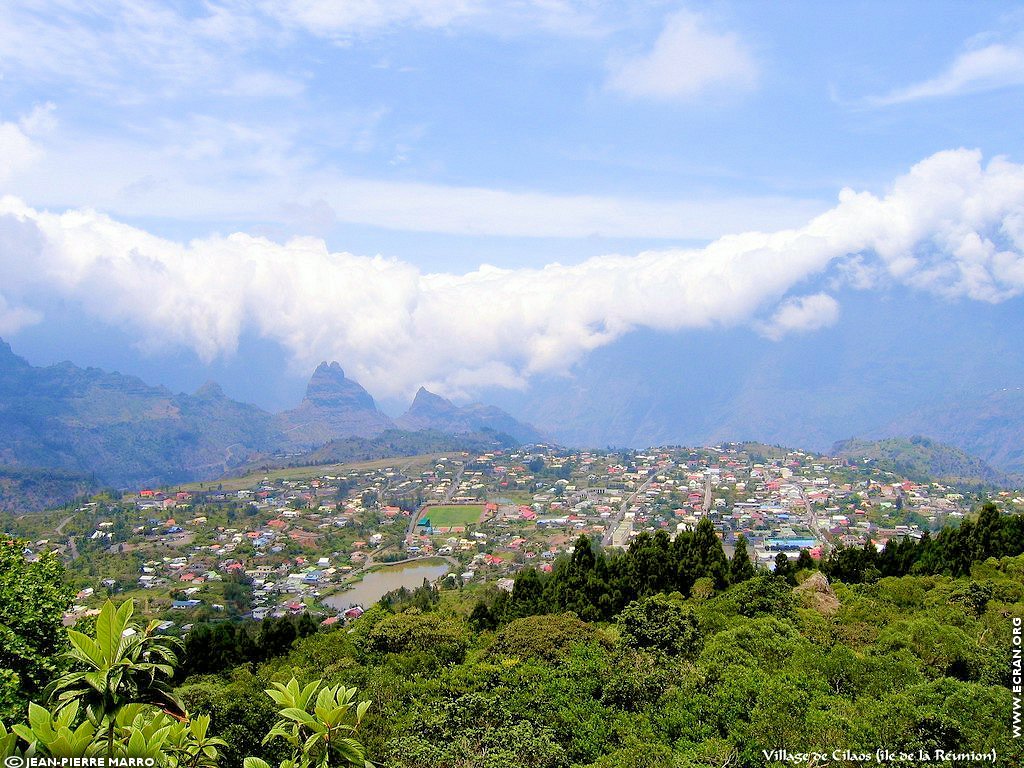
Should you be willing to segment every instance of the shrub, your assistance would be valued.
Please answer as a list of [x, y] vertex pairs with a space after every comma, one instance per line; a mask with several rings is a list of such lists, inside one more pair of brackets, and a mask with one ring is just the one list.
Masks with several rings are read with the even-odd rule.
[[519, 619], [512, 622], [499, 632], [489, 650], [490, 654], [511, 656], [524, 658], [533, 657], [551, 661], [567, 658], [573, 645], [593, 641], [597, 635], [593, 626], [580, 620], [574, 613], [531, 616]]

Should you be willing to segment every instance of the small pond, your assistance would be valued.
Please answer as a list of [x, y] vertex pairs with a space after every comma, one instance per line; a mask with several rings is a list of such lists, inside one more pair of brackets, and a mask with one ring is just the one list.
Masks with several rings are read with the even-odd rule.
[[382, 566], [365, 574], [362, 579], [343, 592], [326, 598], [322, 601], [330, 607], [337, 610], [345, 610], [355, 604], [367, 609], [378, 601], [388, 592], [405, 587], [410, 590], [421, 586], [424, 579], [432, 582], [446, 574], [450, 569], [448, 563], [443, 560], [433, 558], [390, 566]]

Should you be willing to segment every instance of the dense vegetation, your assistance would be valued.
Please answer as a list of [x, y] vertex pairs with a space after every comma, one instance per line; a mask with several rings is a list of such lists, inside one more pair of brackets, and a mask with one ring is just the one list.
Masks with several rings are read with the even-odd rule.
[[11, 512], [15, 511], [24, 512], [51, 508], [68, 500], [86, 496], [98, 492], [99, 484], [95, 477], [73, 472], [56, 469], [43, 469], [0, 467], [0, 511]]
[[[841, 550], [821, 564], [831, 583], [804, 556], [773, 574], [753, 571], [747, 559], [728, 561], [707, 524], [679, 537], [640, 536], [626, 553], [603, 553], [585, 539], [548, 574], [524, 570], [510, 597], [491, 591], [421, 589], [392, 595], [347, 628], [317, 631], [292, 643], [287, 653], [190, 677], [173, 691], [185, 710], [210, 716], [201, 737], [216, 740], [213, 764], [232, 768], [255, 756], [275, 765], [298, 756], [295, 744], [280, 736], [261, 743], [275, 727], [296, 729], [312, 708], [281, 727], [283, 691], [294, 700], [310, 681], [323, 681], [310, 690], [347, 692], [351, 725], [356, 689], [372, 703], [359, 724], [356, 744], [375, 762], [397, 768], [532, 766], [536, 768], [673, 768], [783, 765], [765, 751], [873, 754], [879, 748], [937, 756], [940, 750], [997, 754], [996, 765], [1013, 766], [1024, 763], [1024, 744], [1010, 737], [1011, 621], [1024, 618], [1024, 560], [1020, 518], [1001, 517], [989, 506], [974, 520], [919, 543], [901, 545], [842, 571], [868, 549]], [[194, 641], [184, 654], [187, 669], [210, 646]], [[311, 743], [310, 761], [324, 758], [323, 744]], [[970, 765], [973, 761], [932, 759], [929, 764]], [[835, 765], [864, 764], [852, 757], [828, 761]], [[128, 737], [128, 725], [115, 725], [116, 738]]]
[[[374, 701], [360, 734], [371, 756], [386, 765], [407, 768], [450, 766], [620, 767], [624, 766], [772, 766], [762, 750], [873, 751], [880, 746], [895, 750], [997, 750], [999, 766], [1019, 765], [1024, 753], [1009, 737], [1010, 616], [1024, 616], [1024, 557], [993, 559], [975, 567], [975, 579], [928, 576], [888, 577], [869, 585], [833, 585], [834, 604], [819, 600], [818, 589], [791, 588], [780, 578], [762, 573], [710, 598], [657, 593], [629, 604], [612, 623], [589, 623], [570, 613], [524, 616], [490, 630], [465, 617], [465, 595], [441, 592], [439, 601], [410, 599], [371, 610], [348, 631], [323, 632], [299, 642], [290, 654], [262, 665], [236, 668], [223, 675], [192, 679], [178, 691], [194, 710], [210, 712], [228, 744], [249, 744], [275, 715], [270, 702], [252, 706], [270, 682], [315, 677], [358, 688]], [[231, 746], [224, 749], [224, 765], [235, 765], [241, 753]]]
[[[665, 531], [638, 534], [626, 551], [605, 552], [595, 548], [586, 536], [579, 537], [572, 556], [558, 561], [549, 574], [529, 567], [517, 575], [511, 596], [497, 595], [491, 603], [481, 602], [474, 611], [475, 621], [485, 626], [532, 614], [572, 612], [585, 620], [612, 621], [630, 602], [658, 593], [677, 592], [686, 597], [704, 597], [750, 579], [754, 573], [744, 538], [740, 536], [733, 558], [729, 561], [709, 519], [703, 518], [694, 531], [682, 531], [673, 540]], [[993, 504], [983, 504], [976, 521], [966, 520], [958, 527], [945, 528], [933, 538], [926, 533], [921, 539], [891, 539], [880, 553], [870, 540], [861, 547], [836, 548], [819, 566], [830, 578], [849, 583], [873, 582], [888, 576], [947, 574], [955, 577], [968, 574], [972, 564], [995, 558], [1024, 554], [1024, 516], [1002, 516]], [[796, 570], [819, 567], [804, 551], [794, 563], [783, 553], [776, 558], [775, 574], [795, 585]]]
[[853, 439], [837, 442], [832, 449], [832, 454], [860, 462], [866, 459], [885, 469], [916, 482], [928, 482], [935, 481], [969, 486], [1010, 487], [1014, 483], [1003, 473], [999, 472], [982, 460], [954, 446], [920, 436], [905, 438], [892, 438], [875, 441]]

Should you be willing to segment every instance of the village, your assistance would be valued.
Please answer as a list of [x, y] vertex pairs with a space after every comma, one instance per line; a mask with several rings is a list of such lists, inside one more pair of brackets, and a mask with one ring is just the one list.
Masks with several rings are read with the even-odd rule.
[[[583, 535], [606, 547], [625, 547], [641, 532], [676, 534], [709, 517], [730, 556], [740, 534], [757, 564], [771, 570], [780, 551], [794, 558], [804, 549], [816, 559], [835, 546], [882, 546], [891, 538], [918, 537], [961, 518], [977, 500], [969, 493], [935, 483], [915, 483], [873, 465], [753, 444], [725, 444], [708, 448], [610, 452], [567, 451], [547, 446], [480, 454], [432, 455], [327, 467], [296, 468], [221, 481], [126, 493], [119, 499], [93, 499], [62, 520], [61, 531], [35, 542], [36, 550], [57, 549], [75, 563], [81, 586], [67, 621], [90, 614], [107, 595], [131, 596], [168, 631], [187, 631], [196, 620], [279, 617], [311, 612], [331, 623], [355, 617], [390, 589], [419, 586], [425, 574], [450, 586], [489, 584], [511, 591], [515, 574], [527, 565], [546, 570]], [[1004, 491], [995, 498], [1004, 505], [1024, 505], [1019, 495]]]

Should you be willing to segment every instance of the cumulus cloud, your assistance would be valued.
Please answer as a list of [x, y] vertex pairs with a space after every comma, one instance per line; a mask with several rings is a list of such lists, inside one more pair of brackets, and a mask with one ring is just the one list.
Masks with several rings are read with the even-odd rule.
[[758, 330], [766, 337], [776, 341], [789, 334], [813, 331], [835, 324], [839, 316], [839, 304], [834, 298], [823, 292], [811, 295], [791, 298], [781, 304], [767, 323], [758, 324]]
[[1019, 41], [1015, 43], [994, 43], [964, 51], [942, 72], [935, 77], [868, 100], [870, 106], [884, 106], [941, 97], [946, 97], [991, 90], [1007, 87], [1024, 85], [1024, 46]]
[[606, 85], [610, 89], [634, 97], [661, 100], [690, 99], [714, 88], [745, 89], [754, 86], [758, 73], [754, 58], [743, 41], [734, 33], [712, 31], [701, 15], [684, 10], [671, 15], [650, 51], [640, 56], [620, 59], [612, 63]]
[[206, 359], [233, 352], [243, 331], [277, 341], [290, 351], [297, 365], [309, 369], [322, 358], [337, 359], [376, 395], [407, 395], [425, 381], [452, 395], [488, 385], [521, 386], [537, 373], [566, 371], [586, 354], [640, 327], [665, 330], [748, 324], [774, 334], [811, 329], [835, 320], [836, 301], [823, 294], [790, 298], [810, 280], [854, 259], [891, 282], [947, 296], [999, 302], [1024, 293], [1024, 166], [997, 157], [984, 166], [979, 152], [956, 149], [927, 158], [895, 181], [884, 195], [843, 190], [835, 206], [799, 228], [725, 236], [702, 248], [647, 251], [634, 255], [605, 255], [571, 265], [551, 264], [540, 269], [501, 269], [485, 265], [467, 274], [425, 273], [400, 260], [329, 251], [321, 240], [298, 239], [282, 244], [241, 233], [177, 244], [87, 209], [56, 213], [35, 210], [13, 197], [0, 199], [0, 285], [8, 298], [49, 292], [78, 302], [92, 315], [135, 330], [148, 343], [186, 345]]

